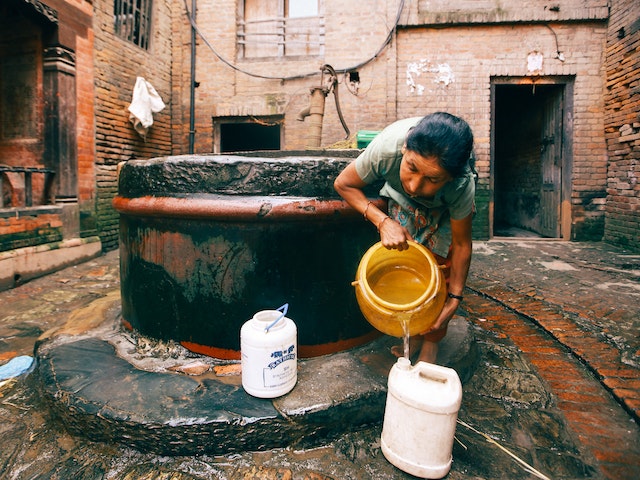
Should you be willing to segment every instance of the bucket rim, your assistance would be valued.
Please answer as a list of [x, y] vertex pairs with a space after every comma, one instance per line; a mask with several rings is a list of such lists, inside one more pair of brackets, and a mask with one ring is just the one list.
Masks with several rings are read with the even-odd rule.
[[415, 300], [405, 304], [401, 304], [389, 302], [383, 299], [374, 292], [367, 279], [368, 264], [373, 256], [382, 249], [388, 250], [380, 241], [371, 246], [363, 256], [361, 260], [361, 266], [357, 282], [361, 287], [365, 295], [375, 299], [376, 303], [394, 312], [408, 312], [414, 310], [422, 305], [427, 301], [437, 295], [439, 288], [440, 277], [438, 274], [439, 267], [435, 258], [431, 252], [423, 245], [414, 241], [408, 241], [409, 249], [415, 249], [425, 257], [429, 266], [431, 267], [430, 278], [433, 280], [431, 285], [435, 287], [431, 292], [428, 288]]

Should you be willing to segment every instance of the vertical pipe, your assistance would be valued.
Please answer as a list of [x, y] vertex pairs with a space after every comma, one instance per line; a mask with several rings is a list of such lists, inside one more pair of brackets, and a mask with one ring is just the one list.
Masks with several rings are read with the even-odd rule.
[[309, 123], [310, 125], [308, 133], [307, 148], [312, 149], [321, 148], [322, 128], [325, 104], [326, 90], [321, 87], [316, 87], [311, 89], [310, 107], [309, 114]]
[[189, 139], [189, 154], [194, 154], [195, 132], [195, 82], [196, 68], [195, 70], [196, 62], [196, 32], [195, 27], [197, 0], [192, 0], [191, 13], [191, 67], [190, 90], [190, 116]]

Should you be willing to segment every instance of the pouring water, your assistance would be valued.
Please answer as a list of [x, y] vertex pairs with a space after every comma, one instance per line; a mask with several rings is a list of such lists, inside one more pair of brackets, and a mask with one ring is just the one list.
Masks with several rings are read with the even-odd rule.
[[400, 315], [399, 320], [402, 326], [403, 332], [403, 338], [404, 358], [410, 361], [410, 353], [411, 355], [410, 348], [410, 319], [405, 315]]

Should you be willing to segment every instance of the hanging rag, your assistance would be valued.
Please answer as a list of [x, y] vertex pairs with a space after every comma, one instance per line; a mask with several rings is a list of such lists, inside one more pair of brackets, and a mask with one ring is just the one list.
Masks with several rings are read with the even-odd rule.
[[146, 135], [150, 126], [153, 124], [153, 113], [159, 112], [166, 107], [160, 96], [152, 85], [142, 77], [137, 77], [132, 96], [132, 101], [128, 109], [130, 113], [129, 119], [136, 131], [146, 140]]

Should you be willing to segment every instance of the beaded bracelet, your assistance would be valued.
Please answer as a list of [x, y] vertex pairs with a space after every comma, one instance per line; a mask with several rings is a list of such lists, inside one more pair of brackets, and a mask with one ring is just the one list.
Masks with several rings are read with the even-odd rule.
[[448, 294], [447, 294], [449, 298], [456, 299], [460, 301], [464, 300], [462, 295], [457, 295], [449, 292]]

